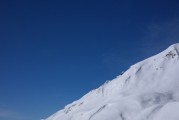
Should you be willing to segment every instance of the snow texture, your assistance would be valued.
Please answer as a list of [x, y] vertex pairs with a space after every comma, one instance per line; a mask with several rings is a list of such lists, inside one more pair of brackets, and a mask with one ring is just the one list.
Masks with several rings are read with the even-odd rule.
[[114, 79], [105, 83], [97, 89], [93, 90], [84, 96], [80, 99], [68, 105], [63, 109], [52, 115], [44, 120], [179, 120], [179, 43], [171, 45], [171, 46], [162, 52], [154, 56], [140, 62], [132, 66], [125, 72], [121, 75]]

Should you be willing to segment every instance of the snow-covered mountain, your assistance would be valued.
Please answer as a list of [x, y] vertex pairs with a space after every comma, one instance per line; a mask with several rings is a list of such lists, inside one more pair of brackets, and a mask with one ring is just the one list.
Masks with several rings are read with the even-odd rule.
[[140, 62], [132, 66], [125, 72], [121, 75], [111, 81], [105, 83], [97, 89], [90, 92], [84, 96], [80, 99], [68, 105], [63, 109], [54, 114], [45, 120], [179, 120], [179, 43], [171, 46], [162, 52], [154, 56]]

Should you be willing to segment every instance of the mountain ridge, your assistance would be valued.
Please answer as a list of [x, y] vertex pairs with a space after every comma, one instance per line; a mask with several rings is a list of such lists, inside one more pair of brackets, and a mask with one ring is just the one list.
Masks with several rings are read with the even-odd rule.
[[[171, 114], [167, 116], [167, 112], [169, 112], [174, 109], [179, 111], [179, 93], [179, 77], [177, 72], [179, 71], [179, 42], [170, 46], [165, 50], [160, 53], [146, 59], [133, 65], [126, 71], [113, 80], [106, 82], [98, 88], [89, 92], [80, 99], [68, 105], [62, 110], [59, 111], [45, 120], [170, 120], [179, 120], [179, 115], [176, 114], [172, 115]], [[178, 106], [178, 107], [170, 107], [172, 106]]]

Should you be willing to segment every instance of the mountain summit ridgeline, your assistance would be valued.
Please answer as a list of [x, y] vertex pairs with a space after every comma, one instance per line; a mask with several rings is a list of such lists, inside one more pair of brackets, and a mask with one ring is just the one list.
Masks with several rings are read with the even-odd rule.
[[68, 105], [63, 109], [55, 113], [45, 120], [179, 120], [179, 43], [172, 45], [162, 52], [156, 55], [137, 63], [133, 65], [125, 72], [121, 75], [114, 79], [105, 83], [97, 89], [93, 90], [85, 95], [80, 99]]

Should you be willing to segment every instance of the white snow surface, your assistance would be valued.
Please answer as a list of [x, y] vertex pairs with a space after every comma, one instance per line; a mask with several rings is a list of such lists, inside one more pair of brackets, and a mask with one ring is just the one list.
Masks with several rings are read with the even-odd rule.
[[55, 113], [45, 120], [179, 120], [179, 43], [172, 45], [162, 52], [154, 56], [133, 65], [125, 72], [121, 75], [114, 79], [105, 83], [97, 89], [93, 90], [84, 96], [80, 99], [68, 105], [63, 109]]

